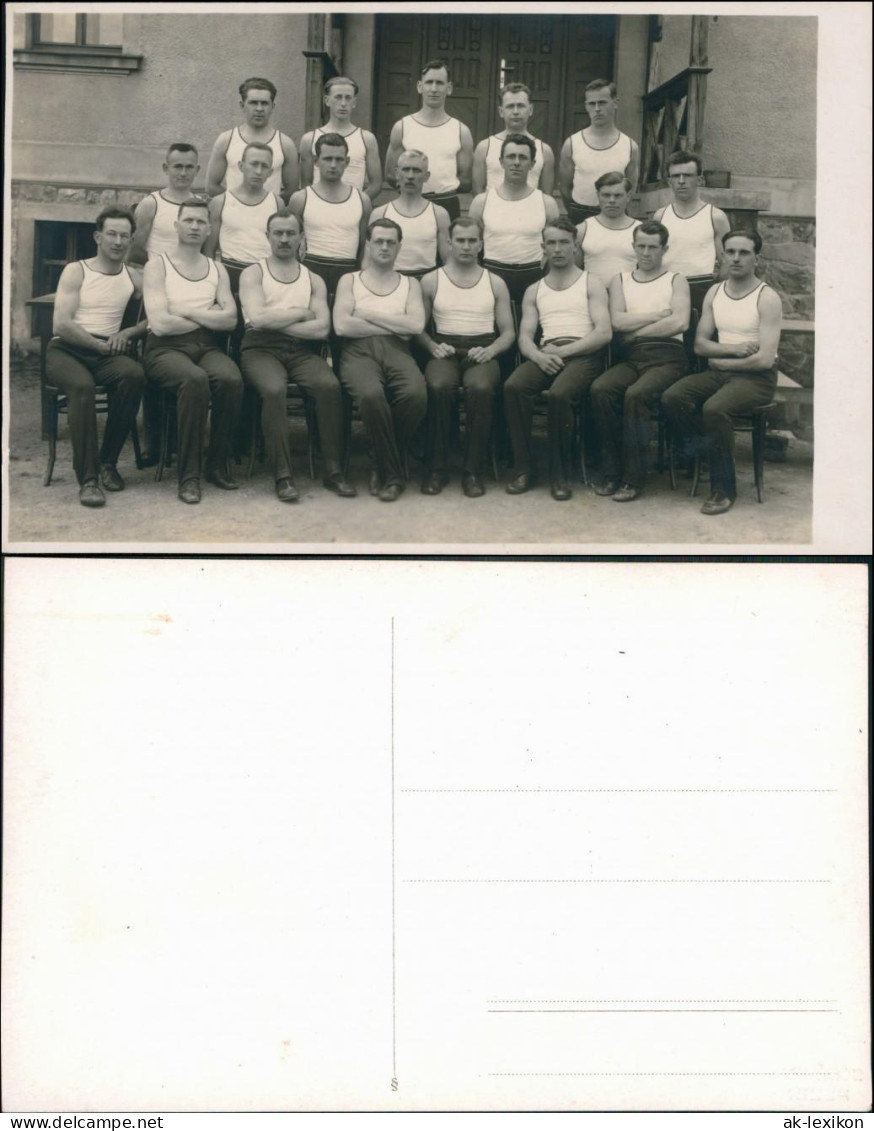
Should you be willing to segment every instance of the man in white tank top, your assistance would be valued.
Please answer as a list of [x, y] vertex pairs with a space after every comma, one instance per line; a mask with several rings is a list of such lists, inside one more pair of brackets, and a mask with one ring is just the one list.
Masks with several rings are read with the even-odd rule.
[[442, 59], [433, 59], [424, 64], [416, 87], [423, 102], [418, 112], [400, 119], [392, 128], [386, 160], [386, 179], [391, 187], [396, 187], [396, 167], [399, 156], [405, 150], [413, 148], [427, 153], [432, 176], [430, 190], [425, 197], [445, 207], [451, 220], [460, 215], [459, 193], [469, 192], [473, 157], [473, 139], [467, 126], [447, 113], [445, 104], [453, 89], [449, 76], [449, 63]]
[[605, 173], [595, 183], [599, 204], [599, 214], [581, 222], [577, 227], [582, 255], [580, 263], [607, 287], [614, 276], [620, 272], [633, 270], [637, 262], [632, 236], [638, 221], [627, 215], [627, 209], [631, 184], [622, 173]]
[[672, 387], [663, 399], [664, 410], [674, 429], [674, 434], [687, 455], [705, 454], [709, 457], [711, 493], [700, 510], [704, 515], [722, 514], [732, 506], [737, 493], [732, 415], [742, 415], [771, 402], [777, 385], [777, 357], [782, 319], [782, 303], [778, 293], [757, 278], [756, 269], [763, 240], [755, 230], [731, 229], [722, 238], [727, 279], [713, 287], [706, 295], [695, 338], [695, 354], [707, 359], [708, 367], [704, 372], [691, 374]]
[[[69, 431], [81, 504], [94, 508], [105, 504], [103, 490], [118, 491], [125, 485], [115, 466], [125, 440], [136, 425], [136, 416], [146, 379], [141, 364], [127, 353], [131, 343], [146, 333], [146, 322], [121, 330], [123, 318], [131, 298], [140, 298], [143, 289], [141, 273], [124, 265], [136, 224], [129, 211], [113, 207], [103, 210], [96, 219], [94, 237], [98, 252], [93, 258], [68, 264], [61, 274], [55, 299], [52, 337], [46, 355], [46, 375], [49, 383], [58, 387], [67, 397]], [[94, 394], [96, 385], [108, 391], [108, 414], [102, 443], [99, 448]]]
[[509, 134], [501, 144], [501, 162], [505, 178], [497, 187], [475, 197], [470, 206], [470, 216], [482, 223], [484, 231], [484, 265], [504, 280], [514, 304], [520, 304], [527, 288], [543, 274], [541, 263], [542, 247], [541, 234], [545, 225], [558, 218], [559, 212], [555, 199], [528, 185], [528, 173], [534, 160], [535, 148], [533, 139], [525, 135]]
[[637, 184], [639, 172], [639, 147], [630, 137], [619, 130], [615, 122], [619, 103], [615, 83], [596, 78], [585, 87], [584, 103], [591, 124], [564, 141], [561, 152], [559, 166], [559, 188], [569, 217], [576, 224], [599, 212], [594, 183], [605, 172], [621, 172], [630, 180], [633, 189]]
[[286, 198], [298, 188], [298, 153], [291, 138], [270, 126], [270, 119], [275, 107], [276, 87], [267, 79], [255, 77], [246, 80], [239, 86], [240, 102], [243, 113], [243, 127], [236, 126], [221, 133], [214, 144], [206, 173], [206, 191], [211, 196], [217, 195], [227, 188], [236, 191], [242, 178], [238, 166], [244, 148], [248, 143], [259, 142], [270, 145], [274, 155], [273, 168], [266, 187]]
[[416, 340], [431, 355], [424, 372], [428, 393], [426, 456], [428, 473], [422, 485], [423, 494], [438, 495], [449, 481], [448, 462], [453, 397], [460, 384], [464, 386], [466, 420], [462, 488], [467, 497], [481, 497], [485, 492], [482, 472], [492, 428], [494, 401], [500, 378], [499, 356], [509, 350], [516, 339], [508, 290], [502, 280], [479, 265], [478, 257], [482, 247], [482, 228], [472, 217], [459, 217], [450, 225], [450, 251], [445, 266], [424, 276], [422, 283], [427, 328]]
[[240, 353], [242, 374], [261, 398], [261, 422], [267, 455], [273, 469], [277, 497], [284, 502], [296, 502], [300, 496], [293, 479], [286, 405], [287, 382], [297, 382], [314, 406], [324, 465], [324, 486], [342, 497], [354, 497], [357, 491], [346, 482], [342, 469], [343, 404], [338, 378], [318, 353], [318, 346], [329, 337], [330, 318], [324, 281], [299, 263], [297, 255], [301, 234], [298, 218], [284, 209], [267, 219], [269, 255], [241, 273], [240, 295], [246, 326]]
[[503, 180], [503, 169], [500, 163], [500, 146], [508, 134], [522, 134], [533, 139], [537, 150], [534, 164], [528, 174], [529, 184], [548, 195], [552, 195], [555, 179], [555, 159], [551, 147], [537, 139], [530, 133], [528, 126], [534, 112], [530, 88], [522, 82], [510, 82], [500, 92], [497, 109], [505, 127], [502, 131], [481, 141], [474, 151], [472, 178], [473, 193], [478, 194], [496, 186]]
[[403, 232], [403, 239], [395, 267], [400, 273], [419, 278], [436, 268], [438, 261], [445, 262], [449, 251], [449, 215], [443, 207], [425, 199], [422, 190], [429, 176], [427, 155], [412, 149], [403, 153], [399, 159], [396, 174], [400, 192], [396, 199], [374, 209], [372, 219], [387, 217], [399, 224]]
[[231, 331], [237, 323], [237, 310], [224, 266], [203, 255], [201, 249], [209, 234], [209, 208], [206, 199], [196, 198], [180, 205], [177, 222], [178, 243], [175, 252], [151, 259], [144, 270], [144, 297], [150, 332], [146, 341], [145, 368], [148, 379], [161, 389], [176, 393], [178, 494], [183, 503], [200, 503], [204, 445], [211, 402], [212, 412], [204, 477], [223, 490], [237, 488], [228, 468], [230, 444], [239, 415], [244, 385], [238, 367], [220, 346], [216, 334]]
[[353, 79], [343, 76], [335, 76], [324, 84], [324, 103], [329, 113], [328, 121], [324, 125], [303, 135], [300, 147], [300, 186], [305, 187], [318, 183], [320, 175], [314, 161], [314, 145], [317, 138], [323, 134], [334, 133], [344, 137], [349, 147], [350, 163], [343, 176], [343, 180], [364, 192], [372, 199], [382, 190], [382, 168], [377, 142], [373, 133], [352, 124], [351, 117], [357, 103], [358, 85]]
[[689, 287], [682, 275], [665, 271], [662, 262], [668, 243], [668, 231], [656, 221], [644, 221], [633, 233], [638, 267], [614, 277], [609, 286], [610, 318], [620, 340], [621, 361], [602, 374], [591, 387], [591, 398], [601, 449], [603, 482], [595, 492], [621, 502], [633, 501], [642, 491], [646, 478], [652, 416], [664, 391], [688, 373], [688, 361], [682, 336], [690, 321]]
[[[551, 491], [555, 501], [566, 501], [573, 495], [569, 483], [575, 408], [581, 405], [587, 389], [603, 369], [603, 351], [612, 336], [604, 284], [574, 263], [578, 248], [575, 226], [564, 215], [547, 224], [541, 237], [547, 266], [546, 276], [529, 287], [523, 299], [518, 351], [525, 360], [504, 385], [504, 407], [512, 445], [514, 473], [506, 489], [508, 494], [522, 494], [534, 486], [536, 473], [532, 433], [533, 410], [538, 395], [548, 388], [548, 433]], [[541, 341], [536, 343], [538, 327], [542, 332]]]
[[730, 230], [730, 223], [725, 213], [700, 197], [700, 187], [703, 183], [703, 166], [701, 156], [690, 151], [677, 151], [667, 159], [667, 175], [673, 198], [672, 203], [656, 211], [653, 218], [663, 223], [669, 232], [669, 250], [664, 261], [666, 269], [680, 271], [689, 281], [693, 309], [700, 314], [704, 298], [711, 285], [720, 276], [723, 258], [722, 237]]
[[393, 221], [384, 218], [373, 221], [367, 232], [367, 265], [361, 270], [340, 278], [333, 314], [336, 333], [344, 339], [340, 365], [340, 381], [357, 405], [369, 437], [376, 463], [371, 475], [370, 491], [383, 501], [394, 502], [401, 494], [405, 484], [405, 454], [426, 413], [427, 396], [424, 378], [409, 353], [409, 339], [424, 329], [425, 318], [420, 284], [416, 279], [400, 275], [394, 267], [402, 237], [401, 228]]
[[138, 204], [134, 214], [136, 229], [131, 245], [127, 262], [132, 265], [143, 265], [151, 255], [173, 250], [177, 242], [175, 223], [179, 205], [192, 196], [192, 187], [200, 168], [197, 150], [193, 145], [183, 142], [175, 142], [170, 145], [162, 167], [167, 181], [164, 187], [145, 196]]

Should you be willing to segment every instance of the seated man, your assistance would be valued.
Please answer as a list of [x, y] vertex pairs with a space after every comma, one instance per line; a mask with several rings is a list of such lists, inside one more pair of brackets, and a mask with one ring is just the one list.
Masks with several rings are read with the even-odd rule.
[[600, 210], [599, 214], [581, 222], [577, 227], [582, 255], [581, 265], [608, 287], [613, 277], [623, 271], [631, 271], [635, 268], [637, 261], [633, 243], [633, 231], [639, 222], [626, 214], [630, 190], [630, 182], [622, 173], [610, 172], [599, 177], [595, 184]]
[[615, 330], [619, 333], [623, 359], [600, 376], [591, 387], [591, 401], [601, 444], [603, 484], [595, 490], [598, 495], [611, 495], [616, 502], [632, 501], [639, 495], [645, 484], [652, 415], [663, 392], [689, 371], [682, 333], [688, 328], [690, 316], [689, 285], [681, 274], [664, 271], [661, 262], [669, 240], [666, 228], [656, 221], [645, 221], [636, 228], [634, 238], [637, 268], [614, 277], [609, 286], [610, 317]]
[[366, 234], [367, 267], [340, 278], [334, 310], [335, 332], [344, 339], [340, 364], [340, 381], [357, 403], [373, 449], [376, 466], [372, 474], [370, 488], [382, 501], [393, 502], [401, 495], [405, 483], [403, 455], [426, 413], [427, 397], [424, 378], [409, 354], [409, 338], [424, 331], [425, 317], [420, 284], [415, 279], [400, 275], [394, 267], [402, 237], [398, 224], [384, 218], [373, 221]]
[[[568, 484], [575, 407], [603, 368], [603, 350], [612, 338], [606, 290], [596, 278], [577, 267], [574, 259], [578, 249], [575, 225], [564, 215], [546, 225], [541, 240], [548, 268], [545, 277], [528, 288], [524, 295], [518, 349], [526, 361], [510, 376], [504, 387], [505, 412], [512, 445], [515, 475], [506, 488], [509, 494], [522, 494], [534, 485], [534, 458], [532, 442], [532, 420], [534, 403], [539, 393], [548, 388], [548, 434], [550, 453], [551, 494], [558, 502], [571, 498], [572, 492]], [[534, 344], [538, 325], [542, 331], [541, 345]]]
[[[146, 322], [125, 330], [119, 329], [131, 296], [141, 295], [142, 281], [140, 273], [124, 265], [136, 224], [130, 211], [112, 207], [103, 210], [96, 219], [94, 237], [98, 253], [92, 258], [67, 264], [60, 277], [55, 301], [52, 338], [46, 354], [46, 376], [67, 396], [69, 432], [72, 445], [74, 470], [80, 487], [79, 496], [82, 506], [97, 507], [105, 505], [104, 491], [121, 491], [125, 485], [115, 466], [123, 445], [135, 422], [145, 380], [142, 365], [127, 353], [129, 344], [146, 333]], [[102, 443], [98, 449], [95, 395], [96, 385], [108, 391], [108, 415]]]
[[416, 340], [431, 354], [425, 370], [429, 402], [427, 421], [427, 450], [428, 474], [422, 486], [422, 493], [436, 496], [448, 482], [448, 458], [453, 393], [462, 382], [466, 396], [466, 437], [462, 485], [465, 496], [478, 497], [485, 493], [482, 471], [492, 424], [494, 401], [501, 375], [497, 357], [513, 345], [515, 338], [509, 294], [503, 281], [479, 265], [477, 259], [482, 246], [481, 225], [470, 217], [460, 217], [450, 224], [450, 250], [446, 265], [425, 276], [422, 282], [426, 319], [433, 317], [433, 336], [424, 331]]
[[149, 261], [144, 271], [144, 297], [150, 332], [146, 343], [145, 366], [147, 378], [162, 389], [176, 389], [179, 499], [188, 504], [200, 503], [203, 450], [212, 393], [212, 418], [206, 462], [206, 479], [226, 491], [237, 487], [228, 470], [229, 444], [238, 419], [243, 388], [241, 375], [236, 365], [219, 346], [216, 331], [231, 331], [237, 323], [237, 310], [224, 266], [203, 255], [201, 249], [210, 231], [208, 205], [205, 199], [192, 199], [180, 205], [177, 221], [178, 244], [175, 253], [163, 253]]
[[700, 510], [705, 515], [721, 514], [730, 509], [736, 497], [733, 431], [731, 417], [771, 402], [777, 383], [776, 362], [782, 318], [782, 302], [774, 290], [755, 276], [762, 240], [757, 230], [732, 229], [723, 236], [724, 261], [728, 272], [726, 280], [708, 290], [695, 337], [695, 352], [709, 361], [705, 372], [690, 375], [670, 388], [663, 398], [663, 408], [674, 429], [674, 435], [693, 456], [704, 447], [709, 456], [711, 493]]
[[241, 368], [245, 379], [253, 385], [262, 400], [261, 419], [267, 453], [274, 472], [276, 494], [282, 502], [296, 502], [300, 496], [293, 479], [286, 411], [286, 381], [295, 381], [314, 402], [324, 464], [324, 486], [342, 497], [355, 497], [356, 491], [344, 479], [341, 460], [343, 413], [341, 389], [336, 376], [313, 347], [328, 338], [330, 323], [325, 284], [296, 259], [302, 232], [297, 218], [283, 209], [266, 221], [270, 255], [243, 271], [239, 286], [246, 331], [241, 344]]
[[397, 166], [397, 177], [400, 193], [396, 199], [374, 209], [372, 218], [384, 217], [394, 220], [402, 228], [403, 238], [396, 265], [398, 272], [420, 278], [437, 266], [438, 260], [445, 263], [448, 252], [449, 215], [443, 207], [425, 199], [422, 190], [430, 175], [427, 155], [418, 151], [408, 150], [401, 154]]

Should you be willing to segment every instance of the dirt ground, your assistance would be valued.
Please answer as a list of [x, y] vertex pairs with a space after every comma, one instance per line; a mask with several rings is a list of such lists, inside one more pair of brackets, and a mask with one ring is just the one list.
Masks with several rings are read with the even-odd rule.
[[[40, 440], [38, 364], [31, 358], [10, 365], [8, 543], [106, 543], [108, 548], [157, 548], [157, 544], [201, 544], [205, 551], [220, 544], [241, 552], [267, 547], [294, 552], [302, 544], [325, 546], [329, 552], [358, 545], [366, 552], [425, 545], [435, 552], [479, 544], [499, 552], [511, 545], [535, 552], [551, 546], [584, 553], [594, 545], [622, 548], [630, 545], [805, 544], [811, 539], [813, 447], [810, 443], [790, 438], [786, 462], [765, 462], [765, 504], [756, 503], [749, 436], [737, 437], [739, 496], [732, 511], [712, 518], [699, 514], [707, 484], [690, 500], [687, 480], [671, 491], [667, 475], [652, 473], [643, 496], [630, 504], [618, 504], [576, 481], [572, 500], [560, 504], [551, 499], [545, 475], [532, 492], [516, 498], [505, 494], [506, 469], [499, 484], [488, 475], [484, 498], [465, 499], [460, 488], [460, 455], [456, 451], [452, 482], [439, 497], [423, 496], [419, 490], [421, 466], [411, 461], [412, 481], [399, 501], [388, 505], [367, 494], [369, 465], [362, 427], [356, 422], [349, 475], [360, 491], [357, 499], [339, 499], [308, 478], [304, 425], [292, 424], [300, 503], [283, 505], [276, 499], [267, 466], [257, 463], [251, 480], [245, 480], [245, 465], [236, 469], [240, 490], [227, 493], [205, 484], [200, 506], [187, 506], [176, 498], [175, 471], [168, 468], [161, 483], [155, 482], [154, 469], [136, 471], [131, 444], [126, 445], [118, 466], [128, 485], [123, 493], [108, 496], [104, 509], [88, 509], [79, 504], [64, 416], [52, 485], [42, 486], [48, 444]], [[542, 468], [546, 468], [545, 435], [538, 433]]]

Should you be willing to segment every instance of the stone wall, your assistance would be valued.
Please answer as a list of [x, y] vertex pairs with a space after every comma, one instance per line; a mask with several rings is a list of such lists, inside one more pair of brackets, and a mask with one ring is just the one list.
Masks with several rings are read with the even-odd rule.
[[761, 214], [758, 218], [758, 225], [764, 244], [760, 259], [760, 274], [780, 293], [784, 308], [784, 316], [789, 319], [813, 320], [815, 315], [815, 246], [816, 226], [815, 219]]
[[[11, 200], [45, 203], [94, 205], [96, 209], [94, 216], [102, 208], [115, 205], [133, 210], [149, 190], [116, 189], [98, 185], [72, 186], [57, 184], [13, 181], [11, 188]], [[53, 218], [48, 212], [44, 218], [48, 220]]]

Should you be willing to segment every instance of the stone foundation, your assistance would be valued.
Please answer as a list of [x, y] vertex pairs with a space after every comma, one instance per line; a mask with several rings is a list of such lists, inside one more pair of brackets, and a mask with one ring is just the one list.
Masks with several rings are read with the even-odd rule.
[[[82, 204], [94, 205], [99, 209], [115, 205], [133, 210], [136, 206], [151, 190], [119, 189], [96, 185], [74, 186], [32, 182], [13, 182], [11, 188], [11, 199], [15, 200], [41, 203]], [[51, 215], [46, 215], [44, 219], [51, 219]]]
[[816, 228], [815, 219], [765, 215], [758, 215], [758, 225], [764, 244], [760, 258], [760, 276], [775, 288], [783, 301], [784, 317], [790, 319], [813, 320], [815, 316], [815, 242]]

